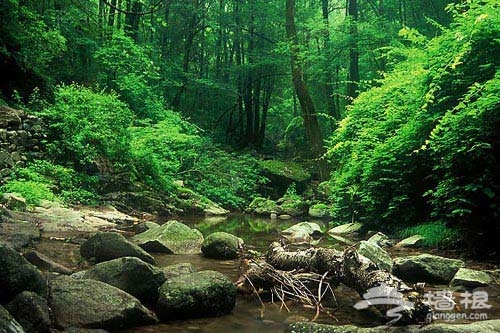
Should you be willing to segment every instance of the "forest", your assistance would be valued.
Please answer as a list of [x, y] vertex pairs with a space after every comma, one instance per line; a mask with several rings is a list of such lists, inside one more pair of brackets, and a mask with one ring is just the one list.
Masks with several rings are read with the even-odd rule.
[[[500, 0], [88, 0], [0, 0], [0, 229], [0, 266], [25, 249], [24, 245], [10, 253], [12, 230], [19, 232], [16, 220], [41, 226], [42, 239], [27, 246], [59, 260], [77, 271], [91, 267], [82, 257], [93, 263], [131, 256], [161, 267], [158, 257], [124, 254], [98, 259], [96, 245], [87, 257], [84, 249], [97, 230], [118, 231], [148, 252], [193, 253], [144, 245], [137, 225], [150, 232], [152, 221], [168, 226], [174, 218], [200, 230], [205, 239], [201, 248], [204, 256], [209, 232], [226, 233], [242, 238], [250, 247], [244, 250], [238, 240], [230, 239], [248, 273], [237, 287], [250, 283], [254, 292], [268, 288], [270, 282], [291, 288], [296, 303], [300, 277], [278, 279], [301, 269], [315, 272], [320, 289], [327, 273], [337, 270], [330, 278], [332, 286], [341, 283], [362, 294], [378, 283], [401, 286], [405, 301], [421, 304], [406, 292], [418, 290], [395, 283], [406, 276], [390, 269], [369, 278], [360, 258], [352, 259], [350, 248], [377, 231], [394, 241], [418, 236], [418, 250], [478, 262], [477, 266], [494, 271], [497, 288], [500, 224]], [[141, 316], [151, 321], [117, 324], [75, 323], [61, 314], [56, 329], [126, 329], [154, 322], [154, 311], [161, 322], [187, 318], [184, 313], [198, 310], [166, 310], [168, 300], [144, 299], [125, 289], [147, 306]], [[353, 232], [328, 232], [330, 239], [314, 252], [292, 252], [273, 242], [296, 222], [319, 220], [319, 229], [293, 231], [292, 241], [305, 241], [313, 249], [314, 234], [348, 225], [354, 228], [354, 240], [344, 236]], [[245, 266], [251, 256], [267, 252], [268, 265], [256, 270]], [[318, 313], [328, 313], [323, 301], [299, 288]], [[0, 301], [11, 313], [15, 292], [0, 292]], [[409, 324], [429, 313], [414, 309], [403, 316]], [[57, 278], [50, 290], [66, 290], [71, 283]], [[182, 236], [195, 230], [181, 224], [174, 233]], [[344, 244], [340, 252], [329, 252], [332, 241]], [[289, 332], [311, 332], [319, 327], [296, 327]], [[41, 328], [28, 328], [15, 316], [27, 332], [49, 332]], [[7, 285], [6, 271], [0, 267], [0, 284]], [[91, 216], [111, 223], [96, 227]], [[165, 327], [157, 331], [181, 331], [185, 328]], [[223, 216], [228, 220], [210, 223], [210, 218]], [[282, 304], [287, 304], [284, 296], [272, 288]], [[225, 309], [215, 309], [215, 317], [229, 312]], [[81, 214], [81, 222], [70, 222], [75, 214]], [[72, 250], [57, 245], [63, 240]], [[37, 292], [36, 287], [17, 290]], [[47, 324], [53, 332], [54, 318]], [[360, 320], [360, 326], [374, 326]]]

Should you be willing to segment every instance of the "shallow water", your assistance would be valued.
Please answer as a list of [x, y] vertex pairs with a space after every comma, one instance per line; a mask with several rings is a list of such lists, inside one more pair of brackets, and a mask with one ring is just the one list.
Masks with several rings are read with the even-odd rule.
[[[290, 323], [303, 320], [309, 320], [315, 316], [315, 309], [309, 309], [293, 303], [287, 303], [285, 308], [280, 302], [274, 304], [266, 303], [264, 307], [255, 296], [238, 296], [236, 306], [232, 314], [222, 317], [180, 321], [126, 330], [120, 333], [138, 333], [149, 332], [168, 333], [173, 332], [186, 333], [190, 332], [219, 333], [225, 332], [246, 333], [254, 332], [269, 333], [283, 332], [286, 326]], [[199, 229], [205, 236], [216, 231], [226, 231], [244, 239], [247, 248], [264, 253], [269, 243], [279, 238], [279, 232], [300, 221], [294, 220], [274, 220], [245, 215], [233, 215], [226, 218], [184, 218], [182, 222]], [[322, 314], [316, 321], [333, 324], [352, 324], [360, 326], [375, 326], [380, 324], [380, 319], [376, 313], [369, 311], [358, 311], [353, 308], [354, 304], [361, 300], [360, 296], [351, 289], [344, 286], [340, 286], [334, 289], [336, 303], [331, 301], [332, 307], [331, 312], [335, 318]], [[188, 262], [194, 265], [197, 270], [216, 270], [225, 274], [235, 282], [239, 276], [239, 261], [235, 260], [222, 261], [204, 258], [200, 255], [171, 255], [159, 254], [154, 256], [160, 267], [177, 263]], [[73, 268], [85, 268], [79, 258], [77, 245], [44, 239], [38, 246], [39, 251]], [[487, 291], [490, 297], [488, 303], [492, 308], [482, 311], [488, 315], [488, 319], [500, 319], [500, 293], [499, 288], [489, 288]], [[481, 269], [490, 269], [498, 267], [497, 265], [472, 261], [467, 261], [467, 267]], [[393, 257], [415, 254], [419, 251], [405, 249], [391, 250]], [[324, 236], [319, 242], [319, 246], [343, 248], [334, 244], [332, 239]], [[428, 286], [426, 290], [434, 291], [447, 289], [446, 286]], [[450, 257], [459, 257], [461, 253], [434, 253]], [[317, 223], [325, 230], [331, 227], [319, 219]]]

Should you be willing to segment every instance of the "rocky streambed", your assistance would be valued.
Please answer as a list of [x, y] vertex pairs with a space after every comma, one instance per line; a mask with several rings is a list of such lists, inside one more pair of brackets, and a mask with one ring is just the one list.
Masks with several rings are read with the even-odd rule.
[[[100, 330], [128, 332], [283, 332], [285, 328], [289, 332], [377, 332], [387, 328], [372, 328], [381, 324], [380, 313], [356, 310], [352, 307], [363, 298], [353, 290], [342, 285], [335, 288], [336, 302], [332, 302], [332, 317], [322, 313], [316, 319], [316, 323], [328, 323], [336, 326], [320, 326], [308, 323], [315, 315], [313, 310], [291, 302], [262, 305], [254, 295], [237, 295], [234, 283], [240, 275], [240, 256], [244, 242], [245, 252], [264, 251], [270, 242], [282, 236], [298, 247], [320, 246], [342, 248], [356, 244], [358, 252], [383, 269], [388, 270], [409, 282], [427, 282], [426, 291], [433, 295], [441, 290], [449, 290], [460, 306], [459, 297], [465, 292], [485, 291], [491, 308], [481, 310], [488, 315], [488, 321], [459, 320], [454, 323], [474, 323], [474, 325], [431, 325], [426, 329], [433, 332], [500, 332], [500, 307], [497, 265], [465, 261], [440, 255], [422, 253], [417, 249], [391, 246], [391, 241], [380, 234], [361, 235], [356, 225], [346, 225], [333, 231], [323, 222], [297, 224], [296, 220], [281, 221], [242, 215], [227, 218], [187, 219], [185, 224], [171, 221], [159, 225], [122, 214], [110, 207], [99, 209], [71, 209], [47, 204], [28, 213], [3, 210], [0, 228], [1, 255], [0, 272], [1, 295], [0, 330], [5, 326], [5, 332], [42, 332]], [[453, 307], [452, 312], [461, 313], [480, 312], [461, 307]], [[329, 228], [331, 236], [324, 234]]]

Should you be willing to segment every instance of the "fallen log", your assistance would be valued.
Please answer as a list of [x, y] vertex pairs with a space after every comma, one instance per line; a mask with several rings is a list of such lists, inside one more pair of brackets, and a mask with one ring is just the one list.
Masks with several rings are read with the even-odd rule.
[[[310, 272], [322, 276], [320, 283], [329, 287], [337, 285], [341, 283], [357, 291], [364, 299], [357, 303], [355, 307], [361, 309], [373, 305], [387, 317], [393, 319], [388, 323], [407, 324], [426, 324], [431, 317], [432, 309], [423, 296], [423, 291], [416, 287], [410, 287], [398, 278], [386, 271], [380, 270], [371, 261], [357, 253], [354, 248], [349, 248], [343, 252], [332, 249], [322, 248], [313, 248], [297, 251], [288, 251], [280, 242], [272, 242], [269, 247], [266, 256], [266, 263], [250, 265], [238, 283], [248, 282], [255, 291], [260, 289], [269, 290], [273, 288], [276, 294], [276, 284], [283, 290], [283, 279], [279, 276], [293, 272]], [[294, 290], [302, 283], [299, 276], [297, 281], [285, 286], [287, 293], [293, 294]], [[315, 299], [317, 310], [321, 307], [321, 296]], [[285, 291], [281, 295], [286, 296]], [[315, 295], [312, 291], [309, 295]], [[290, 297], [296, 300], [298, 297]]]

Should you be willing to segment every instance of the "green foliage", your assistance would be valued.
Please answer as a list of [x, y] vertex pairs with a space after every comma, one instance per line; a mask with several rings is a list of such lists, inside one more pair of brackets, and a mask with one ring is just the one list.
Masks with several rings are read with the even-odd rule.
[[308, 180], [311, 176], [309, 172], [301, 165], [292, 161], [268, 160], [262, 160], [258, 162], [261, 168], [266, 171], [272, 174], [278, 175], [294, 180], [292, 181], [300, 182]]
[[98, 187], [98, 181], [97, 177], [77, 173], [73, 169], [64, 167], [60, 165], [56, 165], [44, 160], [36, 160], [25, 167], [16, 169], [11, 180], [2, 187], [1, 191], [6, 192], [16, 192], [26, 198], [29, 204], [39, 204], [41, 200], [59, 200], [69, 204], [96, 204], [98, 196], [95, 191]]
[[174, 180], [182, 180], [186, 186], [216, 202], [230, 208], [242, 208], [247, 202], [249, 198], [255, 194], [257, 185], [265, 181], [259, 174], [259, 169], [255, 160], [251, 156], [243, 154], [238, 155], [225, 152], [214, 145], [211, 140], [203, 136], [197, 127], [181, 118], [177, 113], [170, 111], [165, 111], [163, 120], [153, 125], [132, 127], [132, 156], [137, 172], [138, 179], [152, 186], [163, 190], [172, 191], [174, 187]]
[[[330, 182], [335, 215], [339, 220], [348, 217], [375, 223], [409, 225], [430, 220], [447, 222], [466, 230], [466, 238], [481, 235], [483, 240], [499, 231], [500, 206], [499, 201], [500, 190], [498, 182], [500, 152], [498, 148], [500, 119], [498, 113], [500, 106], [500, 62], [499, 58], [500, 8], [495, 0], [485, 1], [468, 1], [462, 5], [450, 7], [456, 21], [442, 35], [431, 40], [424, 50], [399, 48], [398, 53], [404, 52], [407, 59], [399, 64], [380, 82], [380, 86], [361, 94], [352, 106], [331, 139], [328, 153], [336, 167]], [[413, 31], [406, 31], [403, 36], [421, 43], [420, 36]], [[475, 246], [486, 245], [475, 237]]]
[[138, 116], [142, 118], [149, 118], [155, 120], [159, 119], [163, 111], [163, 100], [157, 90], [157, 88], [160, 77], [158, 70], [148, 53], [147, 48], [139, 46], [130, 38], [118, 32], [115, 33], [110, 41], [97, 50], [94, 56], [100, 67], [100, 72], [99, 80], [101, 84], [108, 86], [120, 93], [121, 97]]
[[405, 228], [396, 233], [399, 238], [407, 238], [415, 235], [419, 235], [423, 237], [422, 244], [424, 247], [435, 248], [449, 248], [457, 246], [461, 239], [461, 233], [456, 229], [448, 227], [442, 222], [432, 222], [428, 223], [425, 223], [411, 227]]
[[39, 75], [47, 77], [50, 65], [54, 59], [66, 51], [66, 40], [61, 34], [59, 30], [51, 28], [45, 23], [42, 16], [28, 6], [13, 0], [5, 0], [0, 3], [0, 43], [0, 55], [13, 57], [19, 65]]
[[56, 91], [56, 103], [47, 108], [40, 114], [50, 125], [52, 139], [48, 146], [51, 155], [55, 157], [58, 162], [82, 169], [94, 164], [99, 168], [119, 167], [121, 163], [127, 162], [129, 157], [129, 138], [128, 129], [132, 120], [132, 114], [126, 105], [118, 99], [117, 95], [113, 93], [97, 92], [91, 89], [74, 84], [67, 86], [63, 85], [58, 87]]
[[43, 200], [54, 200], [55, 196], [50, 188], [49, 184], [44, 183], [35, 181], [27, 180], [12, 180], [7, 183], [0, 188], [0, 192], [7, 193], [16, 193], [20, 195], [25, 198], [28, 205], [34, 205], [38, 204]]

